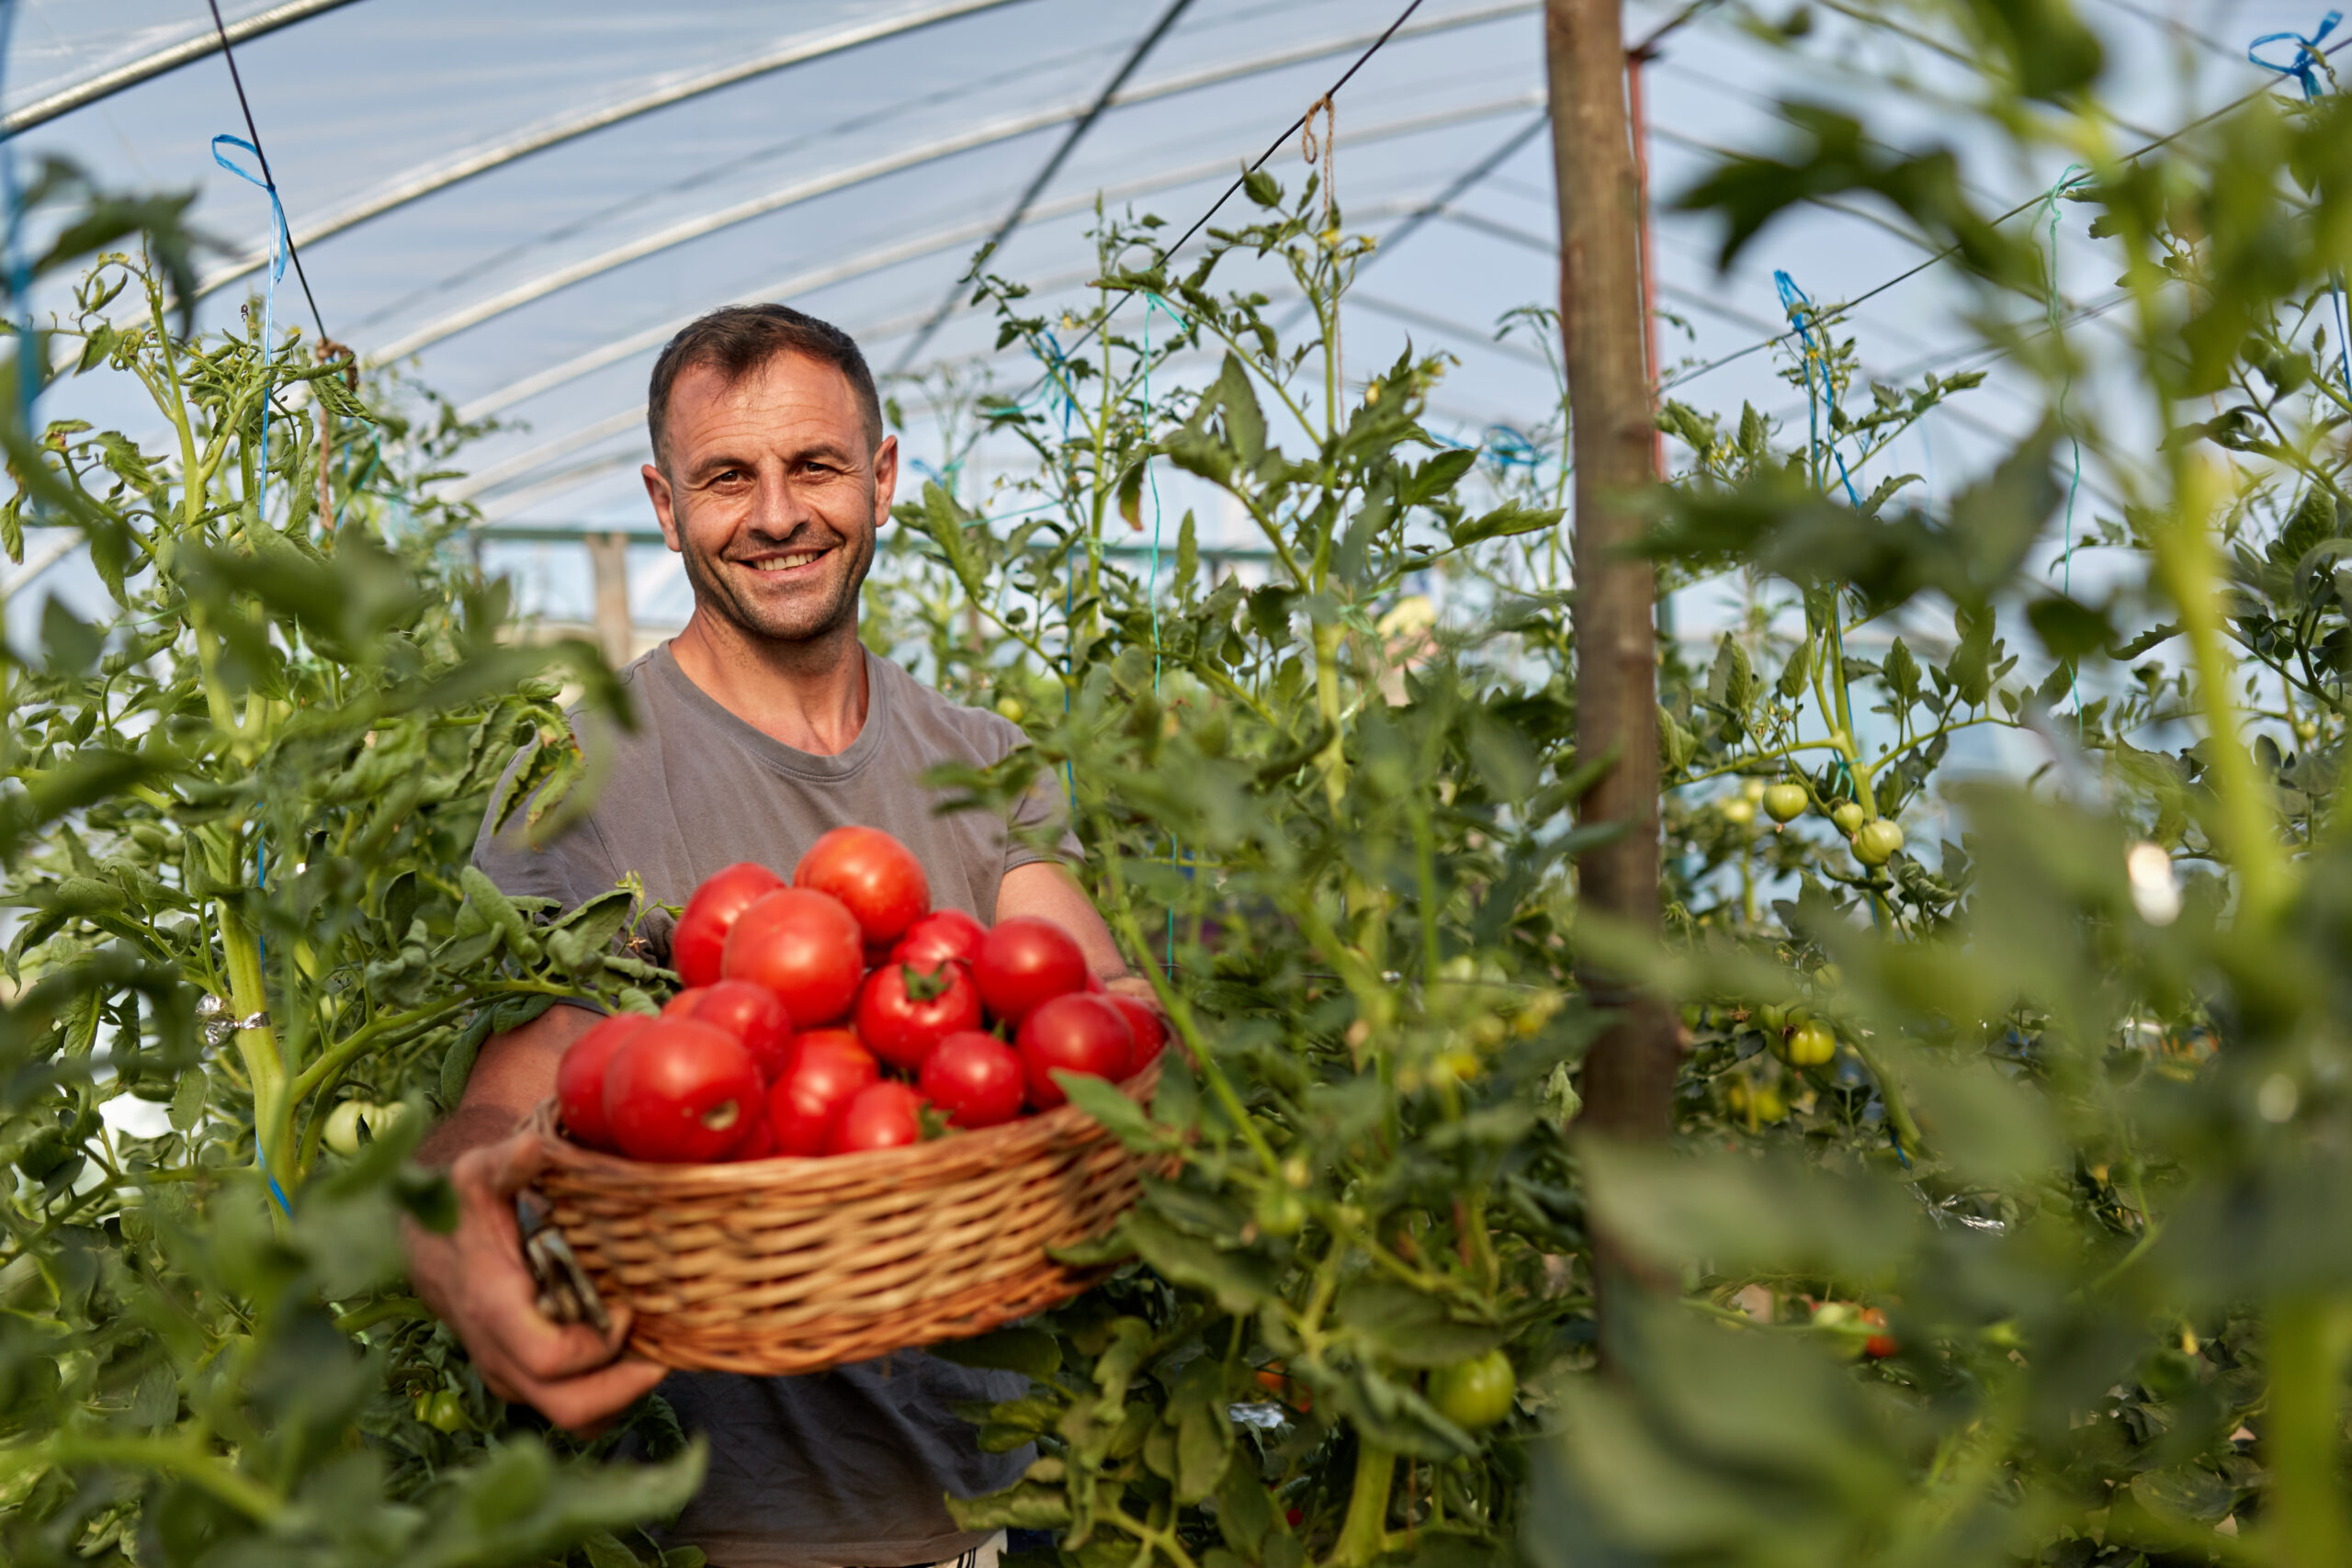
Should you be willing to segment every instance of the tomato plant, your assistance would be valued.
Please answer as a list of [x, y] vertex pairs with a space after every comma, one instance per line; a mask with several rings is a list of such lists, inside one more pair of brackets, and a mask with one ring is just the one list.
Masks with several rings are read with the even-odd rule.
[[[561, 691], [609, 713], [610, 679], [586, 647], [514, 637], [504, 587], [479, 577], [452, 539], [473, 516], [434, 479], [478, 431], [419, 389], [240, 327], [198, 338], [174, 301], [190, 254], [173, 199], [119, 198], [55, 164], [33, 193], [69, 237], [53, 261], [145, 229], [143, 262], [98, 256], [48, 339], [113, 409], [144, 399], [121, 433], [66, 419], [28, 433], [12, 395], [0, 420], [17, 493], [0, 511], [0, 545], [14, 560], [70, 540], [96, 569], [90, 601], [54, 599], [0, 658], [0, 897], [11, 908], [0, 1032], [0, 1265], [8, 1303], [0, 1332], [0, 1559], [11, 1563], [543, 1560], [622, 1538], [690, 1496], [701, 1464], [650, 1404], [632, 1423], [662, 1463], [618, 1467], [507, 1423], [458, 1349], [401, 1282], [401, 1224], [448, 1224], [448, 1189], [407, 1159], [434, 1117], [453, 1101], [482, 1039], [566, 997], [646, 1013], [665, 976], [634, 954], [631, 895], [621, 889], [567, 913], [505, 897], [466, 867], [485, 817], [539, 833], [563, 819], [581, 767]], [[264, 399], [278, 406], [262, 464]]]

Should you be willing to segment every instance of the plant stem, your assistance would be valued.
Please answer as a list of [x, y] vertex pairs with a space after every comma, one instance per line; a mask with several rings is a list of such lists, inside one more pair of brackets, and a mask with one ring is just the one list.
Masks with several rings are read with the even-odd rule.
[[2323, 1298], [2283, 1301], [2271, 1307], [2268, 1336], [2269, 1396], [2263, 1438], [2272, 1484], [2264, 1508], [2272, 1562], [2279, 1568], [2332, 1568], [2345, 1562], [2352, 1541], [2339, 1484], [2341, 1373], [2347, 1345], [2352, 1343], [2352, 1318], [2342, 1303]]
[[1394, 1452], [1371, 1440], [1359, 1427], [1357, 1430], [1358, 1450], [1348, 1510], [1329, 1563], [1334, 1568], [1367, 1568], [1381, 1553], [1386, 1544], [1386, 1520], [1396, 1457]]

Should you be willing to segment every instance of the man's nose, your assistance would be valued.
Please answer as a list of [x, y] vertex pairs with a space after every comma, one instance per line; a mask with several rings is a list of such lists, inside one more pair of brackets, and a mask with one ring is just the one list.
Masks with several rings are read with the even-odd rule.
[[815, 517], [814, 510], [789, 474], [781, 468], [761, 471], [752, 514], [748, 521], [752, 528], [772, 537], [784, 536]]

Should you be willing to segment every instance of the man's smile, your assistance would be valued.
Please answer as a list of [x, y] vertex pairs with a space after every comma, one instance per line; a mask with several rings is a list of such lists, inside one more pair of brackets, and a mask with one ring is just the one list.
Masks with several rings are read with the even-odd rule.
[[838, 547], [828, 546], [820, 548], [804, 548], [742, 560], [738, 562], [759, 573], [768, 575], [793, 573], [809, 568]]

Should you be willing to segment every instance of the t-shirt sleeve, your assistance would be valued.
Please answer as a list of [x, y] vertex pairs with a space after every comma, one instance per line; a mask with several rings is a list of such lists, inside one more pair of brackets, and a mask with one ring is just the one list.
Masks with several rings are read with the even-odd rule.
[[[619, 876], [592, 816], [581, 818], [549, 840], [534, 846], [526, 831], [527, 803], [518, 803], [503, 828], [496, 830], [485, 816], [472, 855], [473, 863], [510, 897], [551, 897], [566, 911], [614, 887]], [[526, 747], [511, 763], [497, 793], [503, 795], [507, 779], [526, 763], [532, 750]]]

